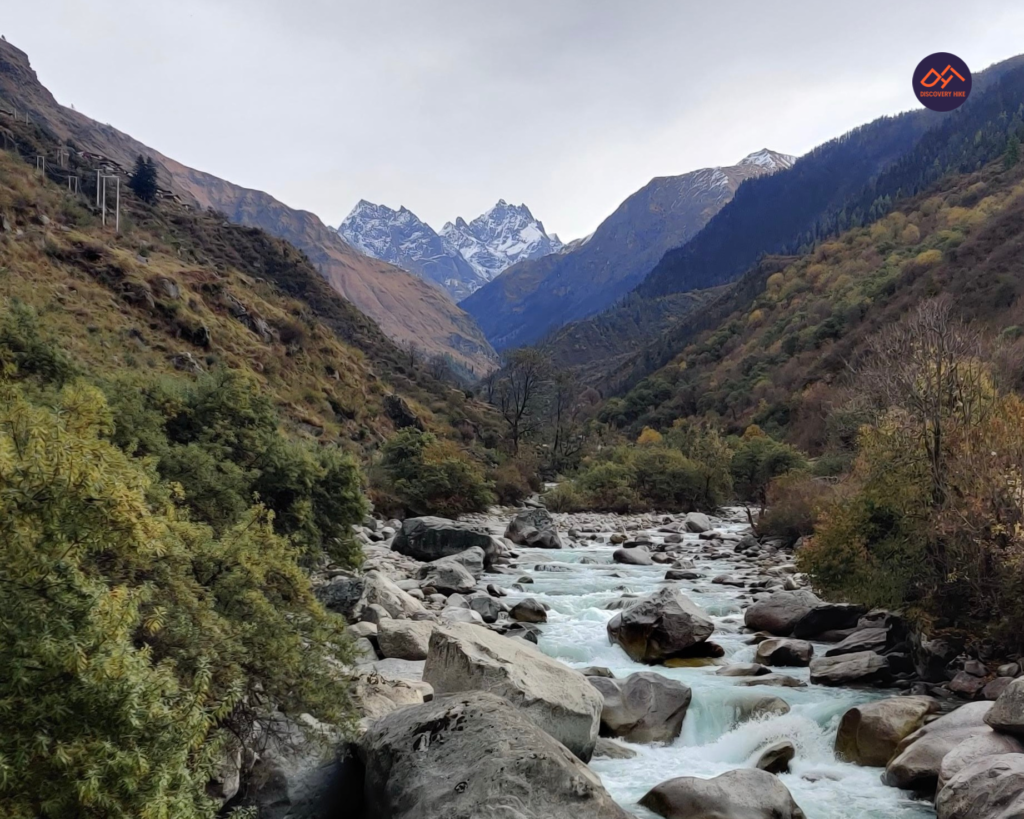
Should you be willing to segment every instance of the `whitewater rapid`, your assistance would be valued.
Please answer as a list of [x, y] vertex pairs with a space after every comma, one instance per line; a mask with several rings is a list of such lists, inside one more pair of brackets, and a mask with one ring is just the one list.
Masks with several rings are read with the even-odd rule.
[[[517, 573], [531, 576], [534, 581], [505, 598], [510, 605], [530, 596], [551, 607], [538, 645], [543, 652], [573, 667], [605, 666], [620, 678], [639, 671], [654, 671], [687, 684], [694, 694], [679, 738], [670, 745], [625, 744], [638, 755], [631, 759], [596, 758], [589, 764], [618, 803], [638, 817], [655, 817], [636, 803], [650, 788], [670, 778], [689, 775], [707, 777], [756, 763], [759, 750], [777, 739], [789, 739], [797, 749], [790, 773], [780, 776], [809, 819], [922, 819], [935, 816], [932, 806], [880, 782], [881, 769], [861, 767], [838, 761], [832, 751], [840, 715], [856, 704], [893, 693], [864, 691], [809, 685], [805, 689], [769, 686], [739, 687], [737, 678], [717, 676], [715, 667], [683, 668], [649, 667], [633, 662], [620, 648], [609, 643], [605, 625], [616, 613], [603, 607], [629, 593], [645, 595], [663, 586], [666, 565], [636, 566], [613, 564], [612, 553], [617, 547], [607, 542], [611, 530], [600, 534], [603, 541], [558, 551], [518, 548]], [[725, 649], [724, 663], [753, 662], [755, 647], [745, 644], [750, 635], [742, 634], [741, 589], [709, 583], [713, 577], [750, 567], [743, 555], [713, 560], [695, 553], [701, 544], [695, 535], [685, 535], [686, 557], [692, 557], [701, 579], [673, 583], [711, 616], [717, 626], [712, 639]], [[791, 705], [790, 713], [737, 724], [739, 714], [729, 699], [773, 694]], [[485, 580], [509, 589], [516, 578], [495, 574]], [[788, 668], [778, 672], [807, 681], [809, 670]], [[748, 531], [746, 524], [725, 524], [720, 531]], [[630, 535], [648, 534], [657, 544], [663, 536], [652, 530], [638, 530]], [[535, 570], [540, 563], [565, 569], [555, 572]], [[816, 655], [827, 647], [816, 646]]]

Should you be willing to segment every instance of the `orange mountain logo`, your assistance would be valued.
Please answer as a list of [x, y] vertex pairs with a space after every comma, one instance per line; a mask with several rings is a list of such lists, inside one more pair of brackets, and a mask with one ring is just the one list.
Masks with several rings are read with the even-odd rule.
[[913, 77], [913, 87], [915, 95], [922, 104], [933, 110], [946, 112], [954, 110], [964, 103], [970, 94], [972, 83], [971, 73], [963, 60], [953, 54], [941, 52], [927, 57], [919, 63]]

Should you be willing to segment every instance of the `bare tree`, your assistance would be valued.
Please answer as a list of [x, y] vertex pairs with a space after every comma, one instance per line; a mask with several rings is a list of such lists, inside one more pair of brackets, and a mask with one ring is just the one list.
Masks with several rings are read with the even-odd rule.
[[862, 381], [879, 407], [885, 409], [898, 408], [905, 413], [928, 458], [934, 502], [940, 503], [944, 497], [947, 436], [978, 424], [992, 404], [993, 391], [982, 363], [981, 335], [954, 315], [952, 298], [945, 296], [920, 304], [900, 322], [884, 330], [872, 339], [869, 349], [870, 359]]
[[573, 373], [565, 370], [558, 370], [552, 375], [549, 396], [549, 402], [552, 442], [552, 467], [557, 471], [571, 464], [582, 449], [584, 440], [582, 429], [586, 408], [590, 406], [587, 400], [587, 394]]
[[498, 407], [507, 425], [513, 454], [518, 454], [521, 442], [536, 430], [538, 411], [545, 382], [548, 376], [548, 364], [538, 351], [530, 349], [514, 350], [507, 355], [495, 390]]

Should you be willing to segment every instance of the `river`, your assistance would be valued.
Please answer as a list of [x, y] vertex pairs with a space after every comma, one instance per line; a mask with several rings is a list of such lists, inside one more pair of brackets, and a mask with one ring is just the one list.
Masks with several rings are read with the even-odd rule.
[[[797, 747], [790, 773], [780, 776], [809, 819], [922, 819], [935, 816], [932, 806], [880, 782], [881, 769], [861, 767], [838, 761], [832, 751], [839, 719], [848, 708], [873, 698], [897, 694], [810, 685], [805, 688], [737, 687], [737, 678], [717, 676], [715, 667], [685, 668], [651, 667], [632, 662], [620, 648], [609, 643], [605, 626], [615, 613], [603, 607], [626, 593], [648, 594], [664, 585], [665, 565], [639, 566], [614, 564], [609, 529], [597, 535], [602, 540], [559, 551], [518, 548], [517, 572], [534, 577], [533, 583], [509, 592], [508, 604], [531, 597], [551, 606], [539, 645], [542, 651], [574, 667], [605, 666], [620, 678], [638, 671], [654, 671], [687, 684], [694, 695], [679, 738], [669, 746], [626, 744], [638, 755], [631, 759], [595, 758], [590, 764], [614, 798], [637, 817], [655, 817], [636, 803], [650, 788], [672, 777], [691, 775], [708, 777], [755, 763], [759, 749], [777, 739], [788, 739]], [[741, 630], [743, 589], [708, 582], [717, 575], [748, 571], [752, 565], [742, 554], [712, 559], [695, 554], [702, 545], [697, 536], [687, 534], [684, 541], [701, 579], [676, 582], [677, 588], [706, 610], [716, 624], [713, 640], [725, 649], [724, 662], [752, 662], [755, 650]], [[729, 699], [774, 694], [792, 706], [788, 714], [737, 724], [738, 712]], [[733, 522], [715, 526], [721, 531], [749, 532], [745, 523]], [[508, 575], [492, 575], [484, 580], [509, 588], [513, 579]], [[648, 534], [656, 544], [664, 537], [653, 529], [639, 529], [629, 535]], [[779, 670], [807, 682], [807, 668]], [[565, 568], [557, 572], [534, 570], [540, 562]], [[564, 540], [566, 516], [557, 516]], [[617, 520], [607, 516], [600, 518], [610, 527]], [[817, 656], [827, 647], [815, 645]]]

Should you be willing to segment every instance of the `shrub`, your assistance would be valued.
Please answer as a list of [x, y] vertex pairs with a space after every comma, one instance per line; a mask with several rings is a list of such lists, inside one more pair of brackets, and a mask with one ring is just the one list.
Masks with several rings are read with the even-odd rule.
[[732, 458], [730, 468], [736, 490], [741, 499], [756, 502], [764, 509], [767, 501], [767, 488], [772, 479], [793, 470], [806, 468], [806, 460], [798, 450], [786, 444], [778, 442], [758, 430], [752, 434], [753, 424], [746, 431]]
[[508, 461], [492, 470], [489, 476], [494, 488], [494, 492], [498, 503], [504, 505], [520, 505], [531, 493], [541, 490], [542, 484], [535, 463], [528, 459], [520, 457]]
[[494, 502], [495, 498], [479, 467], [451, 442], [439, 440], [432, 433], [420, 431], [412, 427], [401, 430], [382, 447], [381, 469], [378, 474], [378, 486], [385, 494], [398, 500], [406, 513], [414, 515], [436, 515], [455, 517], [462, 513], [483, 511]]
[[63, 389], [52, 408], [33, 405], [19, 387], [0, 386], [0, 619], [5, 637], [0, 642], [0, 702], [5, 726], [0, 735], [0, 804], [11, 819], [59, 816], [128, 818], [141, 816], [214, 817], [217, 807], [204, 793], [209, 775], [228, 737], [250, 737], [255, 710], [269, 703], [294, 714], [305, 711], [344, 729], [351, 719], [347, 682], [336, 673], [337, 665], [352, 661], [343, 621], [320, 607], [288, 541], [273, 532], [268, 512], [255, 507], [220, 538], [209, 527], [181, 520], [170, 505], [151, 506], [151, 478], [144, 466], [108, 441], [112, 417], [98, 389], [75, 385]]
[[835, 493], [835, 487], [831, 484], [807, 474], [792, 472], [772, 480], [767, 491], [767, 510], [759, 519], [757, 527], [758, 534], [785, 538], [791, 541], [813, 534], [815, 521], [826, 504]]

